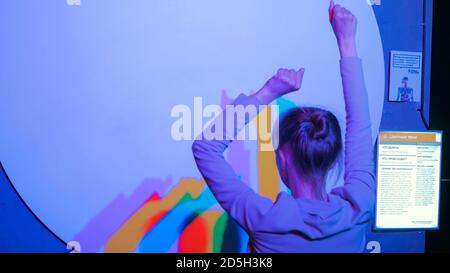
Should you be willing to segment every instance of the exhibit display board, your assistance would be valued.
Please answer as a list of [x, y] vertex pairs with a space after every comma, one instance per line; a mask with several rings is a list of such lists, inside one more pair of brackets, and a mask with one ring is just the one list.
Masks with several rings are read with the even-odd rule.
[[378, 150], [376, 227], [380, 229], [433, 229], [438, 228], [441, 160], [441, 148], [442, 134], [438, 132], [384, 132], [379, 135]]

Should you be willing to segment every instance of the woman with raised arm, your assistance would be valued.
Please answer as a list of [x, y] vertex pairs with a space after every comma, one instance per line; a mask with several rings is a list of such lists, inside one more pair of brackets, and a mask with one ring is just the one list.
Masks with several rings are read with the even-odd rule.
[[[248, 120], [238, 120], [235, 128], [229, 130], [223, 125], [225, 138], [212, 140], [200, 137], [194, 143], [192, 148], [196, 163], [206, 182], [220, 204], [249, 234], [251, 251], [256, 252], [361, 252], [365, 250], [365, 234], [373, 213], [375, 198], [375, 180], [368, 98], [365, 86], [361, 61], [358, 57], [355, 40], [357, 21], [354, 15], [343, 7], [331, 3], [329, 12], [332, 26], [337, 39], [341, 58], [340, 65], [346, 109], [346, 123], [344, 161], [344, 185], [327, 193], [325, 187], [327, 174], [339, 161], [342, 151], [341, 131], [337, 119], [331, 112], [317, 108], [294, 108], [281, 118], [279, 129], [279, 143], [276, 153], [277, 166], [282, 180], [291, 191], [291, 195], [282, 191], [277, 197], [275, 202], [259, 195], [239, 180], [232, 168], [223, 157], [223, 153], [231, 142], [231, 138], [244, 126]], [[233, 105], [254, 106], [266, 105], [281, 96], [300, 89], [305, 69], [295, 70], [280, 69], [258, 92], [251, 96], [240, 95], [235, 101]], [[227, 117], [225, 109], [221, 118]]]

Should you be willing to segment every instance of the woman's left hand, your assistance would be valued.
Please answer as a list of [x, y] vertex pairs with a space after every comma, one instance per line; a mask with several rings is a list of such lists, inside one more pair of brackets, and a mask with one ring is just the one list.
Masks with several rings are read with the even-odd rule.
[[306, 69], [302, 68], [298, 70], [290, 69], [279, 69], [276, 75], [269, 79], [261, 89], [255, 94], [256, 98], [260, 100], [264, 104], [268, 104], [279, 97], [292, 92], [299, 90], [301, 87], [305, 70]]

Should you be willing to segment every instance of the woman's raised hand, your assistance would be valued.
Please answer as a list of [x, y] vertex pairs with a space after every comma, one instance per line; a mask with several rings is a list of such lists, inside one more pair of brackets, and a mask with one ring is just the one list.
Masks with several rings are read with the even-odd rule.
[[270, 78], [261, 89], [255, 95], [256, 98], [260, 100], [264, 104], [268, 104], [274, 100], [284, 95], [298, 90], [301, 88], [303, 77], [305, 70], [306, 69], [302, 68], [298, 70], [290, 69], [279, 69], [276, 75]]
[[350, 11], [339, 5], [335, 5], [333, 1], [330, 1], [329, 13], [330, 17], [330, 21], [337, 40], [340, 52], [342, 57], [353, 57], [357, 56], [356, 47], [356, 43], [357, 19]]

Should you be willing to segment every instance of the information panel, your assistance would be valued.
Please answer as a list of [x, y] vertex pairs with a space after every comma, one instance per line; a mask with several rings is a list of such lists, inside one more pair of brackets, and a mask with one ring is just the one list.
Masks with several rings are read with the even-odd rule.
[[378, 149], [377, 196], [376, 219], [376, 229], [434, 229], [438, 228], [440, 182], [441, 148], [442, 132], [381, 132], [379, 136]]

